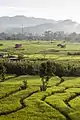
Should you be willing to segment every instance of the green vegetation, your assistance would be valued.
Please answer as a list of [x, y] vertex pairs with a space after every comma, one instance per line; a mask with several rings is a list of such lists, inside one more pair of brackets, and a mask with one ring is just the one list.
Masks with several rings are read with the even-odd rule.
[[[4, 40], [4, 44], [2, 39], [1, 41], [0, 39], [0, 44], [3, 43], [3, 46], [0, 46], [0, 54], [3, 54], [3, 57], [0, 58], [0, 63], [4, 58], [4, 67], [5, 67], [8, 74], [16, 74], [17, 76], [22, 75], [28, 74], [29, 75], [39, 75], [39, 70], [41, 63], [48, 62], [46, 61], [51, 61], [55, 67], [56, 69], [55, 74], [61, 76], [80, 76], [80, 56], [78, 55], [80, 50], [80, 44], [78, 43], [65, 42], [66, 46], [67, 47], [62, 48], [56, 45], [64, 43], [64, 41], [36, 41], [38, 40], [34, 41], [21, 40], [23, 41], [17, 40], [12, 40], [14, 41], [8, 40]], [[17, 49], [15, 47], [16, 44], [20, 44], [22, 45], [21, 48]], [[70, 53], [71, 53], [71, 55], [67, 54]], [[55, 66], [54, 64], [55, 62]]]
[[5, 79], [6, 69], [4, 65], [2, 64], [4, 63], [0, 63], [0, 73], [1, 77], [0, 75], [2, 81], [6, 80]]
[[[5, 81], [1, 82], [0, 83], [0, 120], [23, 120], [21, 119], [28, 120], [67, 120], [65, 119], [72, 120], [79, 120], [80, 116], [80, 115], [78, 115], [80, 112], [80, 96], [79, 98], [80, 92], [80, 78], [78, 77], [63, 77], [64, 81], [63, 81], [58, 77], [57, 76], [50, 78], [50, 79], [47, 86], [47, 90], [42, 92], [41, 93], [39, 86], [40, 88], [41, 81], [39, 76], [25, 76], [27, 75], [16, 77], [15, 75], [11, 76], [9, 75], [8, 77], [7, 75]], [[26, 83], [27, 85], [28, 86], [24, 89], [25, 85]], [[24, 86], [24, 87], [20, 87], [23, 86]], [[26, 82], [27, 79], [27, 83]], [[73, 117], [74, 115], [74, 119]]]
[[41, 87], [40, 85], [40, 90], [42, 91], [46, 91], [49, 79], [53, 76], [53, 69], [52, 65], [49, 61], [46, 63], [42, 63], [40, 67], [40, 75], [42, 83]]
[[[2, 39], [1, 41], [0, 39], [0, 45], [2, 42], [3, 44], [3, 46], [0, 46], [0, 50], [2, 54], [2, 52], [6, 54], [7, 54], [7, 52], [10, 54], [17, 55], [21, 55], [21, 53], [25, 55], [24, 56], [27, 58], [25, 59], [31, 59], [44, 58], [44, 54], [45, 54], [45, 58], [50, 59], [64, 60], [68, 59], [69, 61], [69, 59], [74, 60], [74, 59], [80, 59], [79, 55], [76, 55], [76, 58], [75, 57], [74, 55], [69, 56], [69, 54], [67, 57], [67, 53], [69, 52], [72, 53], [79, 52], [80, 50], [80, 44], [78, 43], [72, 43], [68, 42], [67, 41], [66, 46], [65, 48], [61, 48], [57, 46], [59, 43], [63, 43], [63, 41], [53, 41], [52, 43], [49, 41], [33, 41], [21, 40], [23, 41], [17, 40], [10, 40], [8, 41], [4, 40], [4, 44]], [[15, 48], [15, 44], [18, 44], [16, 43], [22, 44], [22, 48], [20, 49], [21, 48], [17, 49]]]
[[[60, 47], [56, 45], [61, 44], [64, 42], [58, 41], [24, 41], [26, 40], [20, 41], [17, 40], [13, 41], [5, 41], [4, 44], [2, 40], [1, 39], [0, 44], [3, 43], [3, 46], [0, 46], [0, 54], [4, 56], [2, 57], [1, 55], [0, 62], [0, 76], [1, 74], [0, 81], [0, 120], [53, 120], [79, 120], [80, 118], [80, 65], [80, 58], [79, 54], [80, 48], [80, 44], [78, 43], [74, 44], [74, 43], [67, 42], [65, 47]], [[22, 48], [16, 49], [15, 46], [16, 43], [22, 44]]]

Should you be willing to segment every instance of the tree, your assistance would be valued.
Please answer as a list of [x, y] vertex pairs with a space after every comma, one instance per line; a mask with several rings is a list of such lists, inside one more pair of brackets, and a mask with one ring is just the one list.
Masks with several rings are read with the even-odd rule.
[[27, 84], [27, 80], [25, 80], [24, 79], [23, 84], [21, 87], [20, 85], [21, 89], [25, 90], [28, 86]]
[[1, 80], [4, 81], [5, 79], [6, 68], [5, 67], [2, 62], [1, 64], [0, 62], [0, 70]]
[[52, 42], [53, 38], [53, 34], [54, 35], [52, 31], [45, 31], [44, 34], [44, 39], [47, 40], [51, 40]]
[[47, 61], [49, 62], [43, 63], [41, 64], [40, 69], [40, 75], [42, 83], [41, 87], [40, 85], [40, 90], [43, 91], [45, 91], [47, 88], [48, 82], [49, 80], [53, 75], [52, 65], [51, 62]]

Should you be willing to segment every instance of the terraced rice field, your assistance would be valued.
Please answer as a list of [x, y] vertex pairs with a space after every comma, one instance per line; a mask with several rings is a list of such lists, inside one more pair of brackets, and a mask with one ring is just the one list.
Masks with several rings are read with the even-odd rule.
[[[40, 78], [37, 76], [21, 76], [17, 77], [13, 76], [7, 76], [6, 80], [4, 82], [0, 82], [0, 120], [80, 120], [80, 77], [75, 77], [77, 78], [71, 77], [63, 77], [63, 79], [61, 79], [58, 77], [57, 76], [50, 79], [48, 86], [48, 88], [45, 92], [41, 92], [39, 89], [39, 87], [41, 83]], [[28, 86], [27, 88], [23, 90], [21, 86], [23, 85], [24, 86], [23, 80], [27, 80], [28, 82]]]

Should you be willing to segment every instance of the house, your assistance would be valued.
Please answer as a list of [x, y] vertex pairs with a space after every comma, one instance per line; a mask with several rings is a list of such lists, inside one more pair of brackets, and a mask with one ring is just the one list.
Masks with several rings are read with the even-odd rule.
[[19, 59], [15, 56], [12, 55], [7, 57], [9, 60], [15, 61], [18, 61]]
[[9, 58], [9, 60], [15, 61], [19, 61], [21, 59], [15, 58]]

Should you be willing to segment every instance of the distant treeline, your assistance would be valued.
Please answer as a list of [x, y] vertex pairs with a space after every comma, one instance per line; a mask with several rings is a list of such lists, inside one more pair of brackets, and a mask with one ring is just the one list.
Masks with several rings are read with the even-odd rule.
[[72, 40], [78, 42], [80, 42], [80, 34], [78, 34], [74, 32], [70, 34], [66, 34], [62, 31], [58, 31], [54, 33], [51, 31], [46, 31], [41, 35], [37, 34], [33, 35], [32, 33], [22, 33], [24, 34], [19, 33], [15, 34], [5, 33], [0, 33], [0, 39], [3, 40], [66, 40], [67, 41]]
[[[46, 64], [47, 61], [43, 62], [44, 61], [24, 61], [16, 62], [8, 61], [4, 61], [3, 64], [5, 67], [8, 75], [9, 74], [16, 74], [17, 76], [22, 75], [39, 75], [40, 67], [42, 63]], [[53, 73], [54, 74], [61, 77], [64, 76], [80, 76], [80, 63], [78, 64], [76, 63], [75, 65], [73, 62], [73, 65], [71, 61], [71, 63], [68, 63], [64, 64], [64, 62], [60, 62], [59, 64], [59, 62], [49, 61], [52, 65]]]

